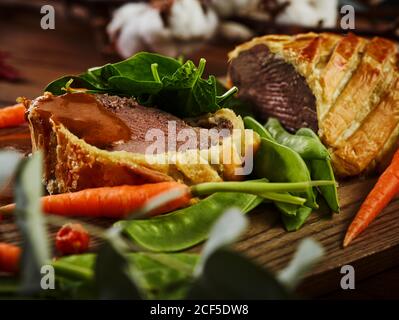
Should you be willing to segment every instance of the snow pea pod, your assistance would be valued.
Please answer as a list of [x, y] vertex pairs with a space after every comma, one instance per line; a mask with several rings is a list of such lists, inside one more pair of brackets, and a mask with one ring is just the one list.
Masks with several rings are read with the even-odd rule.
[[[257, 177], [265, 177], [273, 182], [298, 182], [311, 181], [311, 177], [305, 162], [303, 160], [299, 155], [299, 154], [292, 150], [271, 140], [261, 138], [261, 145], [255, 156], [254, 163], [254, 172]], [[305, 205], [314, 208], [318, 208], [312, 187], [310, 187], [304, 192], [293, 192], [293, 194], [307, 199]]]
[[319, 160], [329, 159], [330, 156], [328, 150], [324, 147], [322, 143], [306, 135], [295, 135], [291, 134], [285, 130], [278, 120], [274, 118], [269, 118], [265, 126], [265, 127], [274, 139], [279, 143], [290, 148], [298, 153], [303, 159], [308, 160], [321, 159]]
[[[312, 178], [317, 180], [318, 179], [328, 180], [335, 181], [334, 173], [332, 167], [330, 159], [321, 160], [315, 159], [310, 160], [311, 174]], [[336, 184], [329, 186], [319, 186], [318, 188], [320, 192], [326, 201], [328, 205], [333, 212], [339, 212], [340, 208], [338, 195], [337, 188]], [[295, 133], [299, 136], [306, 136], [312, 138], [320, 144], [322, 144], [317, 134], [310, 129], [306, 128], [302, 128]]]
[[263, 200], [261, 197], [250, 194], [240, 193], [220, 192], [212, 195], [187, 208], [181, 209], [165, 215], [155, 217], [150, 219], [140, 220], [119, 221], [116, 224], [120, 226], [125, 234], [136, 244], [148, 250], [159, 252], [166, 252], [179, 251], [193, 246], [207, 239], [210, 229], [216, 220], [229, 208], [235, 207], [245, 214], [250, 211], [260, 204]]
[[[279, 202], [276, 201], [275, 204], [277, 208], [282, 214], [282, 220], [284, 224], [287, 231], [294, 231], [299, 229], [304, 223], [311, 213], [312, 209], [308, 207], [304, 206], [300, 206], [292, 204]], [[275, 141], [271, 134], [258, 122], [254, 119], [249, 117], [244, 118], [244, 123], [246, 127], [251, 129], [258, 133], [262, 138], [268, 139], [271, 141]], [[307, 168], [307, 164], [302, 161], [296, 161], [300, 163], [301, 171], [310, 173]], [[313, 190], [309, 190], [306, 194], [310, 195], [311, 199], [315, 199], [315, 194]], [[288, 148], [293, 153], [297, 154], [296, 152]], [[313, 201], [316, 203], [316, 200]]]
[[260, 137], [263, 138], [270, 140], [275, 141], [275, 140], [270, 133], [266, 130], [264, 126], [263, 126], [257, 121], [253, 118], [249, 116], [243, 118], [243, 120], [245, 128], [250, 129], [259, 134]]
[[285, 227], [287, 231], [295, 231], [299, 229], [304, 223], [310, 215], [312, 213], [312, 209], [308, 207], [304, 206], [300, 207], [297, 207], [295, 211], [296, 211], [296, 215], [287, 215], [283, 214], [282, 217], [283, 222]]
[[[251, 117], [246, 117], [243, 119], [245, 127], [258, 133], [261, 138], [261, 145], [255, 156], [254, 163], [254, 171], [256, 176], [260, 178], [266, 178], [270, 181], [281, 182], [296, 182], [311, 181], [310, 174], [306, 164], [299, 154], [293, 150], [276, 142], [269, 132], [257, 121]], [[315, 195], [312, 188], [308, 188], [306, 192], [296, 194], [307, 199], [305, 204], [312, 208], [318, 208]], [[292, 214], [293, 210], [288, 210], [288, 208], [292, 209], [292, 206], [283, 204], [277, 206], [280, 209], [287, 208], [286, 214]]]

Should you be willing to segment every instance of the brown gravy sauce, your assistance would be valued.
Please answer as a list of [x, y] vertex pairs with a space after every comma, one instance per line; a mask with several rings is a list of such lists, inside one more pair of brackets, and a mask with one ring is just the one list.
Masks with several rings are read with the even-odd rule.
[[131, 137], [131, 130], [124, 122], [110, 111], [105, 108], [94, 96], [82, 93], [77, 93], [73, 94], [67, 94], [60, 96], [55, 96], [45, 100], [39, 101], [36, 106], [39, 112], [43, 112], [48, 117], [57, 123], [61, 123], [72, 133], [86, 142], [99, 148], [104, 149], [110, 149], [114, 144], [129, 141]]

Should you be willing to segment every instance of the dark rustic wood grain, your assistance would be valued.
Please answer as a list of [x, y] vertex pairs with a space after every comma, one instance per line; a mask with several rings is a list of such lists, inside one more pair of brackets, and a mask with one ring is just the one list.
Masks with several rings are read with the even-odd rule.
[[[300, 240], [309, 236], [321, 242], [327, 251], [326, 257], [311, 273], [300, 290], [304, 294], [313, 296], [336, 290], [335, 297], [342, 291], [339, 287], [340, 274], [339, 270], [342, 265], [351, 264], [355, 266], [357, 280], [368, 278], [370, 275], [379, 274], [381, 279], [381, 272], [399, 265], [399, 200], [393, 201], [359, 238], [348, 249], [342, 249], [341, 245], [346, 228], [376, 179], [371, 178], [366, 180], [356, 179], [340, 183], [339, 194], [343, 210], [340, 214], [332, 216], [324, 212], [315, 212], [303, 228], [299, 232], [286, 233], [279, 220], [279, 216], [272, 206], [262, 206], [250, 214], [250, 228], [235, 248], [253, 258], [260, 264], [276, 271], [285, 266], [291, 258]], [[91, 66], [104, 64], [109, 61], [94, 50], [94, 42], [91, 32], [86, 26], [77, 23], [71, 24], [57, 16], [56, 30], [44, 31], [39, 28], [39, 15], [25, 14], [21, 12], [6, 14], [1, 11], [0, 18], [0, 50], [8, 52], [12, 55], [10, 61], [23, 75], [24, 81], [17, 83], [0, 82], [0, 106], [14, 103], [16, 97], [21, 96], [32, 98], [41, 94], [44, 87], [50, 81], [65, 74], [78, 73]], [[26, 125], [18, 128], [0, 130], [0, 149], [14, 147], [24, 153], [30, 152], [30, 144]], [[200, 55], [207, 58], [211, 72], [220, 75], [225, 72], [225, 56], [229, 48], [210, 45], [193, 55], [196, 60]], [[0, 222], [0, 241], [19, 243], [18, 232], [11, 216]], [[0, 205], [12, 201], [12, 187], [0, 191]], [[112, 221], [95, 221], [104, 226], [110, 225]], [[51, 226], [50, 231], [52, 237], [58, 228]], [[96, 238], [92, 244], [93, 251], [98, 243]], [[368, 280], [363, 280], [363, 288]], [[389, 291], [385, 297], [391, 297]], [[399, 285], [395, 288], [399, 293]]]

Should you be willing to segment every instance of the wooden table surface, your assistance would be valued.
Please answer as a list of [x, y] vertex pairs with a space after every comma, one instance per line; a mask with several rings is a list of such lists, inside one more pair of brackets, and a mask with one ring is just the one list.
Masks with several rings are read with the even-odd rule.
[[[300, 231], [289, 233], [285, 232], [279, 220], [278, 215], [272, 207], [262, 206], [250, 214], [250, 228], [243, 238], [237, 245], [237, 249], [252, 257], [259, 263], [274, 271], [279, 270], [287, 264], [300, 240], [309, 236], [321, 242], [327, 251], [326, 257], [311, 273], [300, 289], [304, 295], [325, 298], [399, 298], [399, 200], [393, 201], [371, 226], [348, 248], [344, 250], [341, 246], [345, 230], [356, 212], [365, 196], [371, 188], [376, 179], [370, 178], [341, 182], [339, 193], [342, 209], [341, 213], [332, 217], [327, 214], [315, 213]], [[62, 75], [79, 73], [89, 67], [106, 63], [109, 59], [103, 57], [96, 49], [93, 35], [88, 26], [76, 22], [72, 23], [61, 16], [56, 16], [56, 30], [40, 30], [40, 13], [9, 12], [0, 8], [0, 50], [11, 53], [10, 63], [19, 69], [24, 79], [21, 83], [0, 82], [0, 107], [14, 103], [16, 97], [21, 96], [32, 98], [41, 94], [43, 89], [48, 82]], [[0, 149], [15, 146], [22, 152], [30, 152], [29, 132], [25, 125], [18, 128], [0, 130]], [[206, 57], [209, 62], [208, 71], [222, 76], [226, 67], [225, 58], [229, 48], [215, 45], [208, 45], [192, 56], [196, 59], [200, 56]], [[356, 289], [347, 291], [340, 289], [340, 267], [346, 264], [354, 265], [356, 273]], [[15, 226], [8, 221], [0, 222], [0, 241], [18, 242], [18, 237]], [[12, 200], [11, 188], [0, 194], [0, 205]]]

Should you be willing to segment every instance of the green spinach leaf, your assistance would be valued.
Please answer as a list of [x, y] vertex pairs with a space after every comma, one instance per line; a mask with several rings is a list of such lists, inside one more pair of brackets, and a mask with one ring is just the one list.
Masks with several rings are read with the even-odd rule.
[[67, 83], [72, 79], [73, 81], [70, 86], [76, 89], [82, 88], [86, 89], [90, 92], [96, 93], [100, 93], [105, 92], [106, 89], [102, 87], [102, 84], [95, 82], [95, 79], [92, 79], [87, 75], [76, 76], [68, 75], [55, 80], [45, 87], [45, 91], [53, 93], [55, 95], [61, 95], [67, 92], [66, 91]]
[[[205, 59], [201, 59], [198, 68], [189, 60], [184, 64], [171, 76], [165, 76], [163, 83], [164, 87], [159, 96], [156, 102], [162, 108], [179, 116], [194, 116], [209, 112], [215, 111], [220, 108], [217, 102], [216, 79], [212, 76], [207, 80], [201, 78], [203, 72], [205, 67]], [[179, 102], [175, 108], [176, 103], [176, 102]], [[174, 108], [173, 111], [169, 108]]]
[[57, 95], [65, 93], [64, 88], [69, 80], [73, 78], [72, 88], [84, 88], [93, 93], [108, 93], [112, 94], [137, 97], [143, 94], [153, 94], [159, 92], [162, 87], [160, 79], [175, 72], [181, 65], [178, 60], [156, 54], [144, 52], [140, 52], [130, 58], [120, 62], [99, 67], [90, 68], [87, 72], [76, 76], [65, 76], [50, 83], [45, 90]]
[[[72, 93], [78, 89], [86, 89], [86, 93], [104, 93], [122, 96], [135, 97], [142, 105], [154, 105], [180, 117], [190, 117], [218, 110], [238, 90], [234, 87], [228, 91], [219, 89], [214, 75], [204, 80], [202, 76], [206, 63], [205, 59], [201, 59], [198, 68], [192, 61], [188, 60], [184, 64], [178, 60], [153, 53], [141, 52], [123, 61], [112, 64], [107, 64], [101, 67], [90, 68], [88, 71], [77, 76], [65, 76], [50, 83], [44, 90], [59, 96], [67, 91]], [[69, 83], [72, 78], [73, 82]]]

